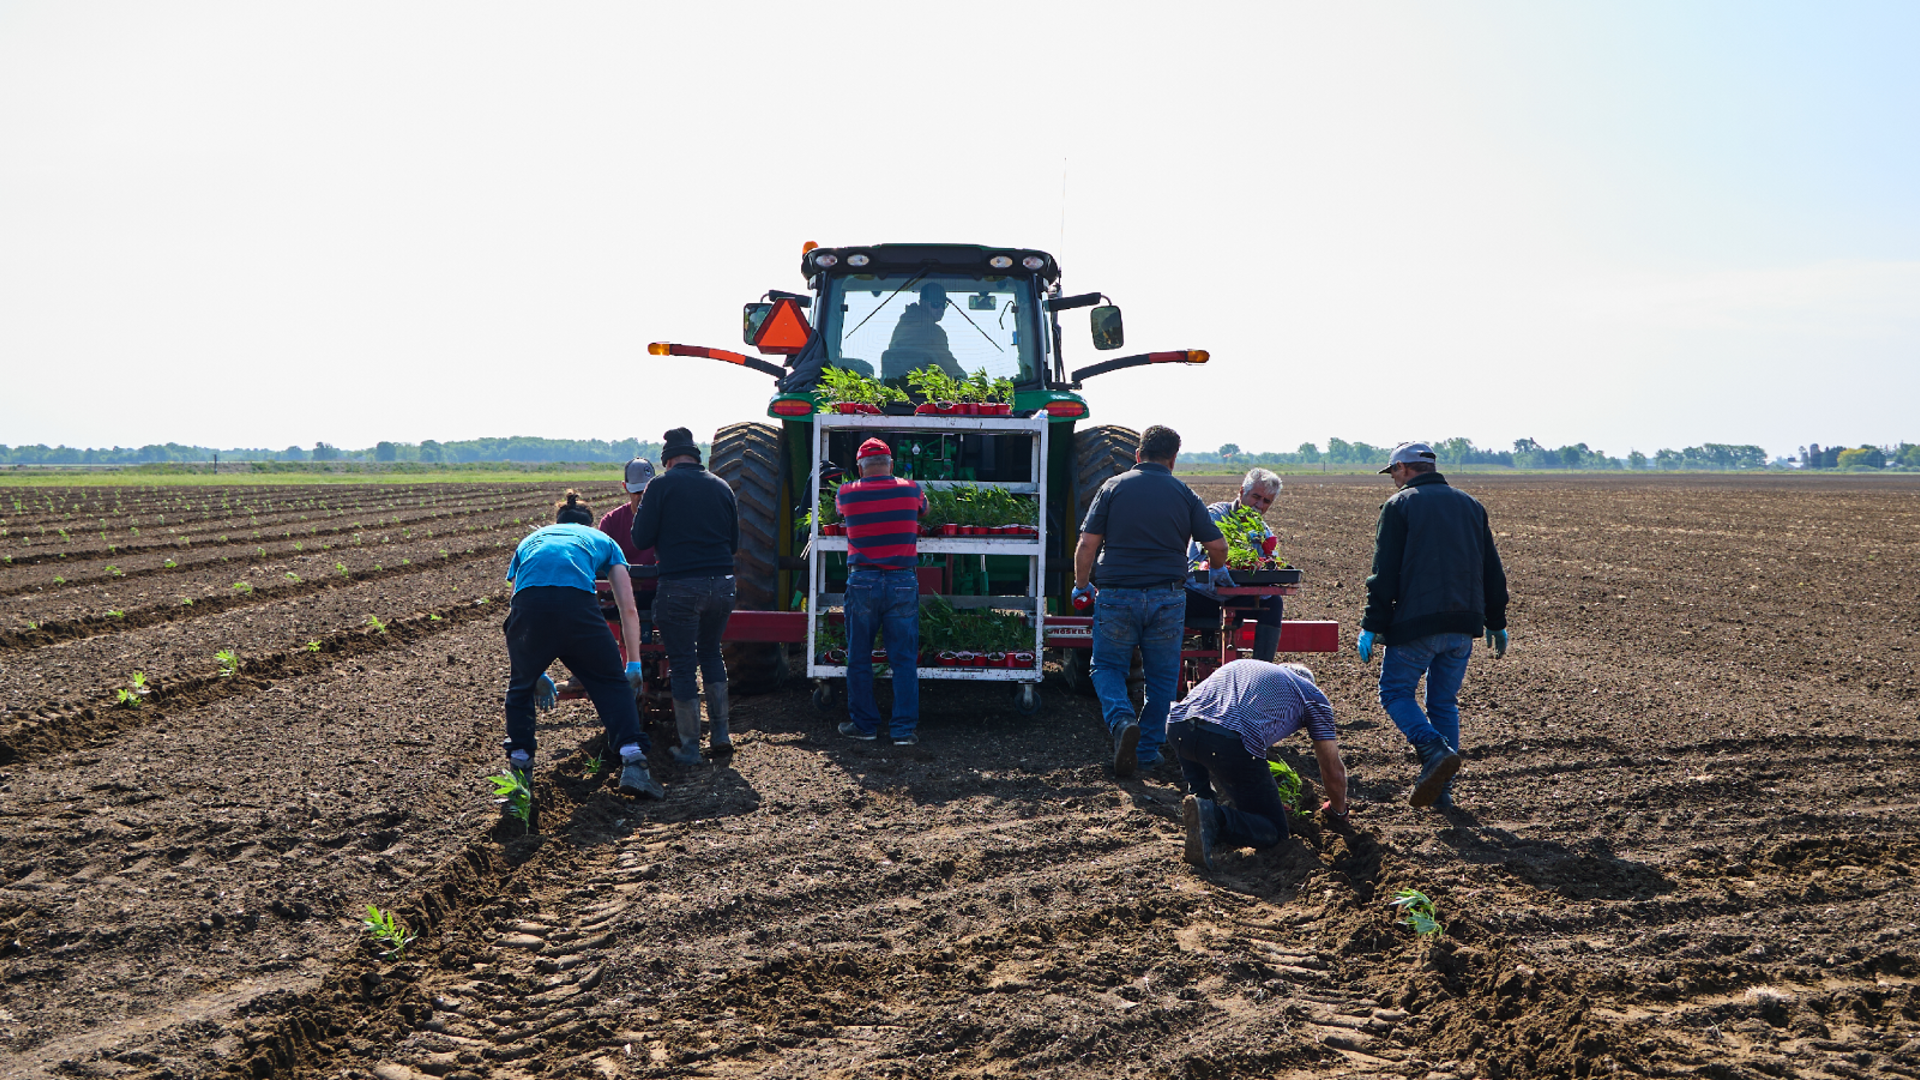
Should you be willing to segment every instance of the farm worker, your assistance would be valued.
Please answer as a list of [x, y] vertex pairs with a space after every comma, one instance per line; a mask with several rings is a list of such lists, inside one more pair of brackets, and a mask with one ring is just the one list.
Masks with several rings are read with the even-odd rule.
[[882, 353], [882, 379], [893, 379], [926, 367], [934, 367], [955, 378], [964, 379], [967, 375], [952, 355], [945, 331], [939, 324], [949, 303], [945, 286], [937, 282], [927, 282], [919, 291], [919, 303], [909, 303], [903, 309], [895, 325], [888, 349]]
[[844, 611], [848, 643], [848, 702], [851, 719], [838, 725], [841, 735], [868, 742], [878, 737], [879, 717], [874, 692], [872, 649], [877, 631], [883, 634], [894, 690], [888, 731], [895, 745], [916, 745], [918, 709], [917, 658], [919, 650], [917, 552], [918, 521], [928, 505], [918, 484], [893, 476], [891, 448], [879, 438], [868, 438], [857, 450], [858, 479], [841, 484], [834, 505], [845, 521], [848, 540], [848, 575]]
[[700, 685], [704, 684], [713, 752], [731, 751], [726, 668], [721, 653], [721, 638], [735, 603], [734, 557], [740, 540], [735, 495], [727, 483], [702, 467], [699, 449], [687, 427], [666, 431], [661, 459], [665, 472], [649, 484], [633, 523], [630, 542], [638, 549], [655, 548], [660, 570], [653, 616], [668, 655], [679, 745], [671, 757], [685, 765], [700, 765]]
[[1272, 847], [1289, 835], [1288, 813], [1267, 763], [1267, 749], [1304, 727], [1308, 733], [1328, 797], [1321, 810], [1337, 821], [1348, 814], [1346, 771], [1338, 751], [1332, 706], [1305, 666], [1242, 659], [1221, 666], [1172, 707], [1168, 730], [1169, 746], [1182, 768], [1187, 793], [1183, 802], [1187, 862], [1212, 870], [1212, 852], [1227, 847]]
[[[607, 746], [618, 750], [623, 764], [619, 785], [621, 791], [658, 799], [665, 793], [649, 773], [645, 759], [650, 743], [640, 724], [634, 693], [640, 676], [638, 623], [625, 556], [613, 541], [593, 527], [592, 513], [571, 489], [556, 507], [556, 524], [534, 531], [518, 544], [505, 576], [514, 588], [505, 629], [510, 665], [509, 685], [505, 699], [508, 761], [513, 772], [530, 777], [535, 751], [535, 698], [544, 680], [552, 693], [544, 672], [555, 658], [562, 660], [584, 686], [607, 732]], [[594, 585], [599, 576], [611, 581], [628, 650], [623, 675], [619, 648], [599, 608]]]
[[[1363, 662], [1370, 662], [1376, 641], [1385, 647], [1378, 692], [1382, 706], [1417, 753], [1422, 766], [1409, 799], [1412, 806], [1452, 809], [1451, 780], [1461, 766], [1458, 698], [1475, 638], [1483, 634], [1497, 659], [1507, 652], [1507, 582], [1485, 509], [1476, 499], [1451, 487], [1436, 469], [1436, 455], [1426, 443], [1402, 443], [1393, 450], [1386, 468], [1398, 491], [1381, 506], [1371, 573], [1366, 581], [1368, 597], [1356, 650]], [[1425, 706], [1414, 696], [1422, 676], [1426, 679]]]
[[[1256, 467], [1245, 474], [1237, 499], [1207, 505], [1208, 516], [1216, 523], [1242, 508], [1249, 508], [1261, 516], [1271, 507], [1282, 487], [1282, 478], [1268, 470]], [[1256, 597], [1257, 614], [1253, 659], [1272, 662], [1281, 637], [1284, 596]], [[1185, 621], [1188, 625], [1218, 627], [1221, 621], [1222, 596], [1197, 571], [1187, 582]], [[1274, 536], [1263, 518], [1249, 537], [1255, 544]], [[1195, 542], [1188, 550], [1189, 566], [1198, 566], [1203, 556], [1202, 546]]]
[[[1074, 562], [1074, 597], [1092, 595], [1094, 602], [1091, 678], [1113, 741], [1113, 769], [1120, 778], [1157, 765], [1180, 663], [1179, 655], [1185, 616], [1188, 543], [1198, 541], [1208, 559], [1212, 583], [1230, 585], [1226, 542], [1196, 494], [1171, 474], [1181, 439], [1171, 428], [1155, 425], [1141, 435], [1134, 468], [1107, 481], [1091, 501], [1083, 520]], [[1134, 648], [1141, 652], [1145, 676], [1145, 701], [1136, 717], [1126, 687]]]
[[[633, 520], [648, 485], [655, 475], [655, 466], [646, 457], [635, 457], [626, 464], [623, 481], [628, 500], [599, 518], [598, 529], [612, 538], [621, 547], [630, 567], [653, 566], [657, 563], [655, 550], [634, 547], [631, 540]], [[651, 610], [658, 583], [656, 578], [650, 575], [637, 578], [633, 583], [636, 606], [643, 620], [643, 642], [651, 638]]]

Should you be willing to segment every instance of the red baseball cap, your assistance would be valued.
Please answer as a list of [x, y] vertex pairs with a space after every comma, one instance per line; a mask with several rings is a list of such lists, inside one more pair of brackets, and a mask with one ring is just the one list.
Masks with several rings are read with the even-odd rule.
[[863, 460], [870, 457], [878, 456], [891, 457], [891, 450], [888, 444], [877, 438], [870, 438], [860, 445], [857, 454], [857, 459]]

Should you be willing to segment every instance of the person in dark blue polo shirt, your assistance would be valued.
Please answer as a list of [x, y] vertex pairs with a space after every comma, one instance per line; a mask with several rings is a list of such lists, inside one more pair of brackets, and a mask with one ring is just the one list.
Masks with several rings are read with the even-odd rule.
[[[613, 540], [595, 528], [591, 511], [571, 489], [556, 507], [556, 524], [534, 531], [518, 544], [505, 575], [513, 589], [509, 616], [504, 625], [511, 673], [505, 701], [507, 736], [505, 744], [512, 771], [530, 777], [536, 748], [535, 702], [552, 702], [553, 685], [544, 672], [556, 658], [563, 661], [585, 688], [606, 729], [607, 749], [619, 751], [623, 765], [619, 787], [629, 793], [660, 799], [665, 793], [646, 768], [647, 737], [639, 722], [634, 686], [640, 677], [638, 621], [625, 556]], [[598, 605], [594, 581], [601, 576], [610, 580], [619, 611], [628, 654], [623, 673], [620, 651]]]
[[[1092, 595], [1095, 601], [1091, 678], [1113, 740], [1113, 767], [1120, 778], [1156, 766], [1165, 740], [1167, 715], [1178, 680], [1180, 646], [1185, 613], [1188, 543], [1197, 540], [1205, 551], [1213, 584], [1232, 584], [1226, 567], [1227, 543], [1196, 494], [1171, 474], [1181, 439], [1171, 428], [1155, 425], [1142, 434], [1133, 469], [1109, 480], [1093, 498], [1083, 520], [1075, 560], [1075, 596]], [[1145, 675], [1145, 702], [1137, 716], [1128, 697], [1126, 681], [1135, 647], [1141, 651]]]

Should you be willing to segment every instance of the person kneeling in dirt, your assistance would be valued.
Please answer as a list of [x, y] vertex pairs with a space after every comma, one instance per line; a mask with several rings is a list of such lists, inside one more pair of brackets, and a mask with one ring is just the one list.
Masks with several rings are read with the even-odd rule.
[[1304, 727], [1308, 732], [1328, 798], [1321, 808], [1331, 819], [1344, 819], [1348, 812], [1346, 771], [1338, 751], [1332, 706], [1305, 666], [1246, 659], [1225, 663], [1171, 709], [1167, 742], [1182, 767], [1187, 794], [1182, 803], [1186, 862], [1210, 871], [1213, 851], [1238, 847], [1267, 848], [1278, 844], [1289, 835], [1288, 813], [1267, 763], [1267, 749]]
[[[640, 725], [634, 685], [640, 677], [638, 621], [625, 557], [613, 540], [595, 528], [591, 511], [571, 489], [556, 507], [556, 524], [536, 530], [518, 544], [505, 576], [513, 588], [510, 612], [504, 626], [510, 662], [510, 677], [505, 701], [508, 763], [514, 772], [530, 779], [536, 746], [535, 696], [551, 697], [551, 684], [544, 673], [557, 657], [583, 685], [605, 727], [607, 747], [618, 750], [623, 764], [619, 787], [627, 793], [661, 799], [665, 792], [646, 769], [648, 738]], [[598, 606], [595, 578], [606, 577], [612, 584], [628, 652], [623, 673], [619, 648]]]

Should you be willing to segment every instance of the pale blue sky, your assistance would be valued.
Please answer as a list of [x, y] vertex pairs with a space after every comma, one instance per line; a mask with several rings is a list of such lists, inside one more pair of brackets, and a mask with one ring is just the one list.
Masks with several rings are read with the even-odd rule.
[[[769, 381], [717, 363], [646, 358], [648, 340], [734, 346], [740, 305], [770, 288], [796, 289], [799, 245], [938, 240], [1044, 247], [1061, 257], [1069, 292], [1102, 290], [1126, 308], [1130, 346], [1211, 349], [1206, 370], [1125, 371], [1088, 383], [1097, 421], [1174, 424], [1193, 446], [1287, 449], [1303, 441], [1468, 437], [1482, 444], [1586, 442], [1615, 454], [1709, 441], [1764, 444], [1920, 441], [1920, 4], [1540, 3], [998, 6], [866, 9], [782, 5], [0, 4], [0, 443], [288, 445], [517, 434], [617, 438], [762, 416]], [[1070, 363], [1092, 359], [1083, 323], [1068, 319]]]

